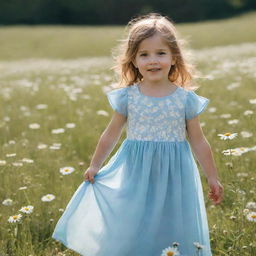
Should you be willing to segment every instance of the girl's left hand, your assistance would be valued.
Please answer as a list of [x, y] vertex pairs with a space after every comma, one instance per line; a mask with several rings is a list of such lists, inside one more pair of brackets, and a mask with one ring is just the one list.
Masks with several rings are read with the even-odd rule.
[[209, 188], [210, 186], [210, 191], [208, 195], [209, 197], [213, 202], [213, 204], [217, 205], [217, 204], [221, 203], [223, 199], [224, 189], [222, 185], [218, 180], [219, 179], [211, 179], [211, 178], [207, 180], [208, 182]]

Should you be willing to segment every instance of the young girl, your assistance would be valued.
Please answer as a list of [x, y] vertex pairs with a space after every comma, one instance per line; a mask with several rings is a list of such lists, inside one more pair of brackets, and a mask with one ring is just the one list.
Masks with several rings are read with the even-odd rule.
[[[184, 58], [184, 52], [173, 23], [166, 17], [153, 13], [133, 19], [128, 25], [129, 31], [128, 37], [121, 45], [122, 53], [118, 56], [116, 68], [120, 73], [120, 84], [126, 86], [107, 92], [109, 103], [115, 111], [111, 121], [101, 136], [90, 164], [84, 175], [85, 180], [79, 187], [71, 199], [57, 224], [52, 237], [61, 242], [71, 249], [85, 256], [152, 256], [169, 255], [194, 256], [196, 250], [194, 242], [204, 246], [200, 250], [200, 256], [211, 256], [208, 225], [200, 176], [190, 146], [205, 173], [210, 190], [209, 197], [215, 204], [219, 204], [223, 197], [223, 187], [220, 183], [210, 147], [201, 129], [198, 115], [205, 110], [209, 100], [188, 89], [193, 77], [190, 66]], [[120, 147], [106, 165], [102, 167], [104, 161], [113, 149], [120, 137], [122, 129], [127, 121], [127, 136]], [[179, 243], [175, 248], [164, 249], [174, 243]], [[189, 142], [185, 139], [187, 133]]]

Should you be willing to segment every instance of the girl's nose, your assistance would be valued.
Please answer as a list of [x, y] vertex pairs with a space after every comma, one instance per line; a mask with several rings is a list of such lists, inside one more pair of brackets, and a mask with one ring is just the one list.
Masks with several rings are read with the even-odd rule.
[[158, 63], [158, 60], [155, 56], [151, 56], [149, 60], [149, 63], [152, 64]]

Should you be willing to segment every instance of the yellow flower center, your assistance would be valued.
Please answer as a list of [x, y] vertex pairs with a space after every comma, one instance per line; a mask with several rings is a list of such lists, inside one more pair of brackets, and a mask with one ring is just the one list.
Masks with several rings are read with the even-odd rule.
[[63, 171], [68, 172], [69, 172], [69, 169], [66, 169]]
[[15, 220], [19, 217], [16, 215], [12, 217], [14, 218], [12, 219], [16, 219]]
[[26, 208], [24, 209], [28, 211], [30, 209], [28, 207], [24, 207]]
[[232, 134], [230, 133], [225, 133], [224, 136], [230, 136]]
[[167, 252], [167, 256], [173, 256], [174, 254], [174, 252]]
[[256, 218], [256, 215], [254, 215], [250, 216], [254, 219]]

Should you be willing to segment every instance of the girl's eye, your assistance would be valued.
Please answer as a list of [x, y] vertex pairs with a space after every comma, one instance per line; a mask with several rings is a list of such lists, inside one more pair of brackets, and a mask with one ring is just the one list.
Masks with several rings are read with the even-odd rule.
[[159, 52], [160, 55], [164, 55], [166, 53], [164, 52]]
[[144, 53], [139, 56], [148, 56], [146, 55], [148, 54]]

